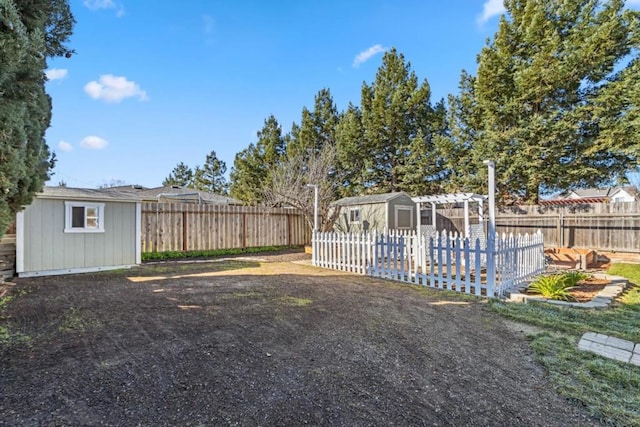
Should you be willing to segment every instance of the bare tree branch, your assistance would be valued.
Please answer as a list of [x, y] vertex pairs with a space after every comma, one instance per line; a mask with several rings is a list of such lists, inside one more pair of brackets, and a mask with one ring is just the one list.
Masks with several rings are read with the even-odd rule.
[[308, 184], [318, 185], [318, 214], [320, 223], [319, 229], [324, 231], [332, 229], [336, 216], [335, 209], [330, 209], [330, 203], [334, 200], [337, 183], [334, 173], [337, 153], [335, 146], [327, 144], [318, 153], [298, 153], [290, 156], [277, 167], [273, 172], [271, 185], [264, 190], [264, 199], [266, 204], [273, 206], [292, 206], [302, 211], [310, 227], [313, 228], [314, 216], [314, 189], [306, 186]]

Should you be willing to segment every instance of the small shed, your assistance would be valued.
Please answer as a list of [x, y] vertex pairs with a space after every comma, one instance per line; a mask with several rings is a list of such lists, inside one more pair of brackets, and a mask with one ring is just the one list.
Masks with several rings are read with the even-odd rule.
[[403, 192], [390, 193], [351, 197], [341, 199], [333, 203], [334, 207], [340, 210], [334, 226], [335, 231], [348, 232], [369, 232], [395, 229], [406, 230], [413, 230], [416, 225], [416, 204], [412, 200], [410, 196]]
[[130, 267], [141, 263], [141, 205], [138, 197], [115, 191], [59, 187], [45, 187], [42, 193], [37, 194], [32, 203], [17, 214], [16, 229], [16, 272], [21, 277], [26, 277], [89, 272]]

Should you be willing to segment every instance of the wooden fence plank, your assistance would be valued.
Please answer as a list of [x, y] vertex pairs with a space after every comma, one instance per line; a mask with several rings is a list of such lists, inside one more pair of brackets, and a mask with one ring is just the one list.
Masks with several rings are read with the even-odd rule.
[[310, 231], [301, 212], [289, 209], [235, 206], [164, 203], [145, 203], [142, 208], [142, 251], [147, 252], [225, 249], [265, 246], [302, 245], [310, 244]]

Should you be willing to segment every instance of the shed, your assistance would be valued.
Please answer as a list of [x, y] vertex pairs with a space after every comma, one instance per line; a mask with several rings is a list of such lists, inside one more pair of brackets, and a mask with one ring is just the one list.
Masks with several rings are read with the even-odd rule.
[[416, 223], [416, 205], [409, 195], [403, 192], [359, 196], [343, 198], [333, 203], [333, 207], [340, 210], [334, 225], [335, 231], [349, 232], [376, 231], [380, 232], [393, 229], [408, 230], [414, 230]]
[[141, 262], [141, 206], [139, 198], [123, 192], [63, 187], [45, 187], [42, 193], [37, 194], [32, 203], [17, 214], [16, 229], [16, 271], [20, 277], [25, 277], [90, 272], [131, 267]]

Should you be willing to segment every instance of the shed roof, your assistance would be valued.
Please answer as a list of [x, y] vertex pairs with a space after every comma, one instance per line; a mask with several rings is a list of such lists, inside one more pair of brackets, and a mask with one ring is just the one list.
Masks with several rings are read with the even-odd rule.
[[132, 202], [142, 201], [140, 197], [134, 194], [129, 193], [114, 189], [92, 189], [82, 188], [60, 187], [53, 187], [45, 186], [42, 191], [35, 196], [35, 197], [49, 199], [65, 199], [99, 201], [109, 201]]
[[394, 192], [392, 193], [376, 194], [361, 196], [348, 197], [340, 199], [331, 204], [342, 206], [350, 206], [357, 205], [372, 204], [385, 203], [403, 195], [409, 197], [406, 193], [402, 192]]

